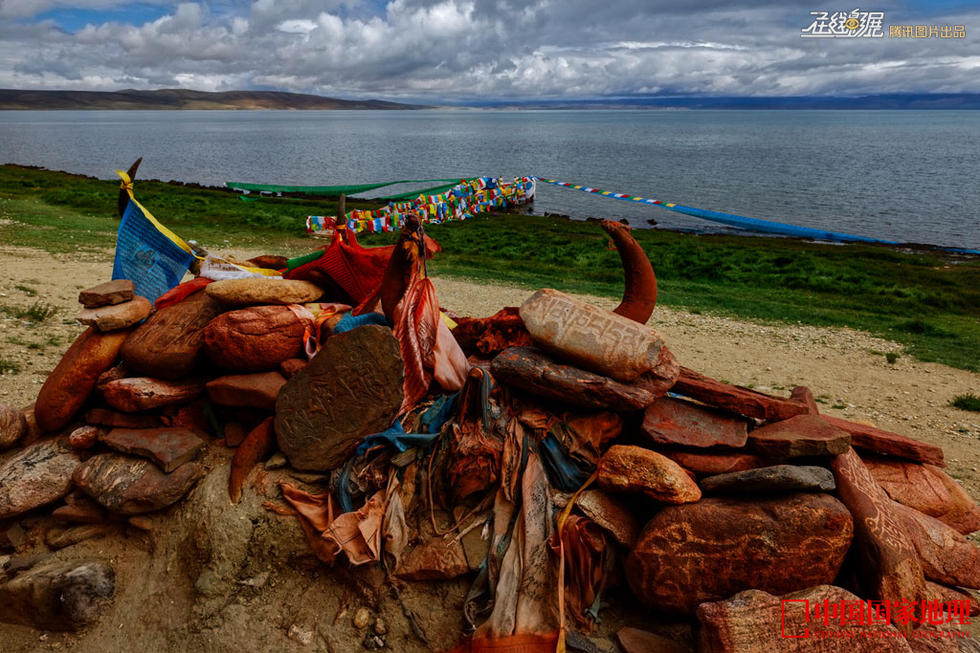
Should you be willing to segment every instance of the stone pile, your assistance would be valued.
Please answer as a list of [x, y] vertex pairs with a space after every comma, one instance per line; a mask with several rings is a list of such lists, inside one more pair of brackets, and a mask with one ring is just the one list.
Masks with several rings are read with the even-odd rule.
[[[82, 292], [80, 322], [87, 326], [46, 381], [33, 406], [22, 411], [0, 406], [0, 447], [13, 450], [0, 459], [0, 546], [15, 547], [7, 535], [24, 516], [45, 511], [71, 526], [62, 545], [105, 533], [92, 525], [166, 509], [185, 497], [206, 472], [203, 451], [233, 449], [230, 495], [237, 502], [251, 468], [274, 453], [297, 472], [312, 472], [346, 519], [382, 519], [386, 535], [396, 514], [404, 541], [391, 572], [402, 579], [431, 580], [471, 574], [492, 557], [488, 531], [468, 524], [494, 523], [490, 502], [532, 490], [520, 453], [525, 446], [544, 462], [550, 503], [567, 509], [549, 513], [543, 530], [572, 557], [565, 580], [569, 627], [589, 631], [595, 623], [587, 611], [617, 579], [655, 616], [689, 622], [702, 651], [816, 650], [780, 636], [782, 603], [807, 600], [812, 605], [870, 600], [913, 606], [909, 620], [887, 615], [875, 628], [890, 640], [868, 639], [864, 650], [917, 650], [918, 634], [970, 620], [953, 607], [972, 598], [964, 588], [980, 588], [980, 550], [964, 536], [980, 529], [980, 507], [944, 469], [942, 449], [864, 424], [820, 415], [810, 390], [800, 386], [788, 397], [776, 397], [708, 378], [679, 365], [661, 337], [630, 310], [612, 314], [550, 289], [490, 318], [460, 319], [454, 334], [474, 367], [457, 399], [433, 387], [421, 409], [400, 413], [406, 372], [398, 340], [381, 318], [345, 329], [345, 311], [308, 280], [254, 279], [186, 281], [151, 305], [125, 281], [113, 281]], [[76, 629], [94, 620], [112, 592], [112, 569], [93, 561], [81, 572], [64, 566], [22, 571], [0, 585], [0, 604], [63, 582], [78, 588], [69, 607], [0, 608], [0, 619], [55, 629]], [[623, 650], [687, 650], [638, 624], [618, 633]], [[397, 425], [395, 436], [427, 432], [426, 419], [443, 404], [452, 407], [427, 441], [370, 440]], [[453, 541], [422, 525], [432, 513], [455, 525]], [[822, 641], [825, 652], [855, 648], [854, 640]], [[813, 615], [793, 615], [792, 628], [804, 628]], [[590, 543], [589, 556], [574, 547], [577, 536]], [[929, 621], [925, 613], [938, 603], [941, 617]]]

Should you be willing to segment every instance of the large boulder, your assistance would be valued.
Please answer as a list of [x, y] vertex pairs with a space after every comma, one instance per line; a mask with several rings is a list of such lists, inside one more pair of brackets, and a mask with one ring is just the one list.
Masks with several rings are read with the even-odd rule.
[[115, 454], [100, 454], [90, 458], [75, 469], [72, 479], [75, 485], [111, 512], [127, 515], [146, 513], [167, 507], [181, 499], [194, 485], [204, 473], [203, 468], [195, 463], [184, 464], [171, 473], [164, 473], [154, 464], [146, 460]]
[[95, 622], [108, 610], [115, 592], [115, 572], [108, 563], [97, 560], [77, 560], [67, 561], [48, 559], [16, 575], [9, 581], [0, 585], [0, 621], [28, 625], [38, 629], [61, 631], [76, 631]]
[[910, 536], [920, 560], [926, 578], [939, 583], [969, 588], [980, 589], [980, 549], [968, 540], [961, 534], [940, 521], [909, 507], [896, 503], [892, 506], [905, 530]]
[[70, 492], [72, 474], [81, 461], [76, 453], [57, 440], [50, 439], [37, 442], [7, 457], [0, 465], [0, 520], [16, 516], [60, 499]]
[[240, 372], [275, 370], [281, 363], [302, 353], [305, 330], [312, 322], [310, 313], [304, 309], [295, 311], [293, 306], [266, 305], [246, 308], [225, 313], [212, 320], [204, 330], [204, 351], [215, 364], [230, 370]]
[[676, 504], [695, 502], [701, 498], [701, 490], [682, 467], [668, 458], [650, 450], [630, 445], [614, 445], [608, 449], [599, 461], [597, 468], [598, 475], [597, 480], [599, 486], [604, 489], [617, 492], [639, 493], [663, 503]]
[[558, 358], [622, 382], [633, 382], [658, 364], [664, 344], [663, 339], [657, 332], [621, 315], [593, 306], [553, 289], [543, 289], [536, 292], [522, 304], [519, 310], [520, 316], [535, 343]]
[[[821, 585], [779, 596], [756, 590], [746, 590], [724, 600], [704, 603], [697, 608], [697, 617], [701, 623], [700, 651], [706, 653], [911, 653], [910, 645], [893, 626], [887, 623], [868, 623], [866, 619], [851, 619], [844, 628], [840, 619], [830, 621], [827, 625], [823, 623], [827, 608], [842, 610], [844, 605], [860, 605], [863, 610], [868, 610], [861, 598], [839, 587], [828, 585]], [[825, 636], [827, 632], [846, 633], [846, 636]]]
[[296, 373], [281, 390], [276, 405], [275, 431], [280, 449], [296, 469], [319, 471], [331, 470], [341, 465], [365, 436], [386, 430], [391, 424], [402, 402], [404, 370], [397, 341], [390, 330], [384, 327], [369, 325], [330, 337], [308, 366]]
[[647, 523], [626, 562], [627, 579], [634, 594], [647, 606], [669, 612], [691, 614], [700, 603], [721, 600], [748, 588], [780, 594], [834, 581], [851, 543], [853, 532], [852, 516], [841, 502], [827, 494], [797, 493], [778, 498], [756, 498], [749, 500], [730, 498], [707, 498], [695, 503], [665, 507]]
[[764, 421], [776, 421], [807, 413], [809, 409], [805, 402], [782, 398], [716, 380], [685, 367], [681, 367], [677, 381], [672, 389], [672, 392], [739, 415]]
[[882, 454], [924, 463], [928, 463], [945, 467], [943, 451], [939, 446], [918, 441], [899, 434], [883, 430], [872, 426], [826, 415], [820, 417], [829, 424], [846, 431], [851, 435], [852, 446], [873, 453]]
[[[925, 599], [925, 581], [920, 560], [903, 521], [895, 509], [895, 504], [881, 488], [853, 449], [832, 459], [831, 470], [834, 474], [839, 496], [853, 516], [855, 525], [855, 556], [863, 587], [863, 596], [882, 601], [919, 601]], [[911, 634], [912, 624], [895, 623], [906, 636]]]
[[34, 404], [34, 417], [41, 432], [53, 432], [65, 427], [83, 406], [94, 389], [100, 375], [113, 366], [130, 332], [124, 330], [102, 333], [90, 326], [77, 338], [45, 381]]
[[228, 306], [246, 306], [266, 304], [300, 304], [317, 301], [324, 292], [320, 287], [308, 281], [273, 278], [251, 278], [220, 280], [208, 285], [206, 291], [212, 298]]
[[718, 494], [739, 495], [757, 493], [773, 493], [799, 491], [833, 491], [835, 487], [834, 477], [830, 471], [823, 467], [813, 466], [777, 465], [773, 466], [722, 474], [706, 477], [700, 481], [700, 488], [707, 494]]
[[208, 296], [204, 291], [197, 291], [178, 303], [165, 306], [153, 314], [130, 334], [121, 350], [122, 359], [130, 369], [148, 376], [165, 379], [178, 379], [189, 375], [199, 362], [203, 338], [203, 328], [215, 317], [222, 312], [222, 305]]
[[893, 500], [933, 517], [964, 534], [968, 534], [980, 530], [980, 506], [954, 479], [934, 465], [871, 457], [864, 457], [863, 461], [875, 480]]

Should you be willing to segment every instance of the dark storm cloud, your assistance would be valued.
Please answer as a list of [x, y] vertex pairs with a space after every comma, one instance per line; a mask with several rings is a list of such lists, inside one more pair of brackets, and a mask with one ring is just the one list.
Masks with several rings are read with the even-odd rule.
[[[980, 91], [980, 11], [922, 17], [921, 6], [875, 5], [885, 11], [886, 38], [871, 39], [801, 39], [799, 30], [810, 23], [809, 11], [845, 9], [813, 2], [786, 2], [775, 8], [763, 0], [738, 3], [710, 0], [688, 3], [636, 0], [605, 2], [578, 0], [395, 0], [384, 6], [364, 0], [256, 0], [248, 4], [229, 2], [175, 4], [161, 17], [138, 24], [95, 21], [74, 33], [64, 32], [55, 21], [35, 18], [60, 7], [100, 9], [123, 5], [112, 0], [66, 3], [55, 0], [0, 0], [0, 83], [0, 87], [116, 89], [123, 87], [181, 86], [200, 89], [271, 88], [347, 96], [378, 96], [429, 100], [627, 96], [658, 94], [771, 95]], [[888, 39], [887, 24], [966, 24], [966, 39]]]

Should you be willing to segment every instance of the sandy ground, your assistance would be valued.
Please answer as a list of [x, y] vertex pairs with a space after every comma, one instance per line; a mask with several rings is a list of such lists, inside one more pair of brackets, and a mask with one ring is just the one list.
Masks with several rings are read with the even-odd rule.
[[[253, 474], [241, 505], [227, 502], [228, 451], [214, 446], [202, 462], [211, 471], [187, 499], [171, 509], [150, 515], [151, 535], [119, 523], [110, 537], [85, 541], [55, 553], [61, 559], [107, 558], [117, 571], [116, 595], [110, 611], [95, 625], [80, 634], [41, 633], [27, 627], [0, 625], [0, 651], [128, 651], [137, 648], [149, 651], [346, 651], [359, 649], [366, 632], [352, 626], [352, 616], [363, 607], [388, 622], [387, 651], [447, 650], [457, 639], [466, 582], [405, 584], [397, 594], [374, 569], [326, 568], [313, 559], [294, 518], [268, 512], [261, 502], [278, 501], [277, 472]], [[900, 345], [851, 330], [790, 326], [767, 326], [658, 307], [651, 322], [684, 365], [723, 380], [786, 396], [794, 385], [809, 385], [826, 413], [860, 419], [944, 447], [949, 472], [980, 498], [980, 415], [948, 407], [950, 397], [980, 389], [980, 375], [902, 357], [890, 365], [882, 353], [902, 351]], [[0, 359], [20, 369], [0, 375], [0, 404], [28, 405], [81, 328], [74, 320], [78, 291], [111, 277], [111, 252], [84, 257], [60, 256], [0, 245]], [[436, 278], [440, 303], [461, 315], [483, 316], [522, 302], [531, 290]], [[614, 651], [607, 635], [624, 625], [658, 629], [626, 593], [613, 593], [594, 641], [600, 651]], [[58, 310], [40, 324], [14, 315], [34, 304]], [[31, 520], [26, 538], [40, 537], [52, 524], [42, 518]], [[422, 645], [404, 614], [411, 613], [430, 642]], [[611, 308], [615, 302], [593, 297], [588, 300]]]

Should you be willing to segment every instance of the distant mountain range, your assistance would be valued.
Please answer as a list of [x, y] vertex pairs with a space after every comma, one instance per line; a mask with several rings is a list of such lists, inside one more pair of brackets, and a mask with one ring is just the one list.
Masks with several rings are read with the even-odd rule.
[[980, 109], [980, 93], [934, 94], [910, 94], [885, 94], [858, 96], [691, 97], [604, 98], [600, 99], [529, 101], [490, 101], [469, 105], [485, 108], [549, 109], [657, 109], [663, 110], [680, 109], [795, 109], [799, 110], [834, 109]]
[[267, 109], [324, 110], [352, 109], [399, 110], [428, 108], [424, 106], [374, 100], [345, 100], [305, 94], [265, 91], [208, 92], [178, 89], [166, 89], [146, 91], [136, 90], [124, 90], [116, 92], [24, 90], [0, 89], [0, 110], [27, 110], [142, 109], [146, 110], [187, 109], [239, 109], [244, 110]]
[[[178, 89], [144, 90], [125, 90], [113, 92], [25, 90], [0, 89], [0, 110], [35, 110], [132, 109], [161, 110], [197, 109], [252, 110], [256, 109], [319, 110], [351, 109], [406, 110], [433, 108], [428, 106], [375, 100], [345, 100], [308, 94], [268, 91], [208, 92]], [[909, 93], [856, 96], [702, 97], [678, 96], [674, 97], [606, 98], [570, 100], [534, 100], [528, 101], [496, 100], [448, 104], [456, 108], [517, 109], [648, 109], [652, 110], [769, 109], [809, 110], [822, 109], [980, 109], [980, 93], [940, 94], [917, 94]]]

